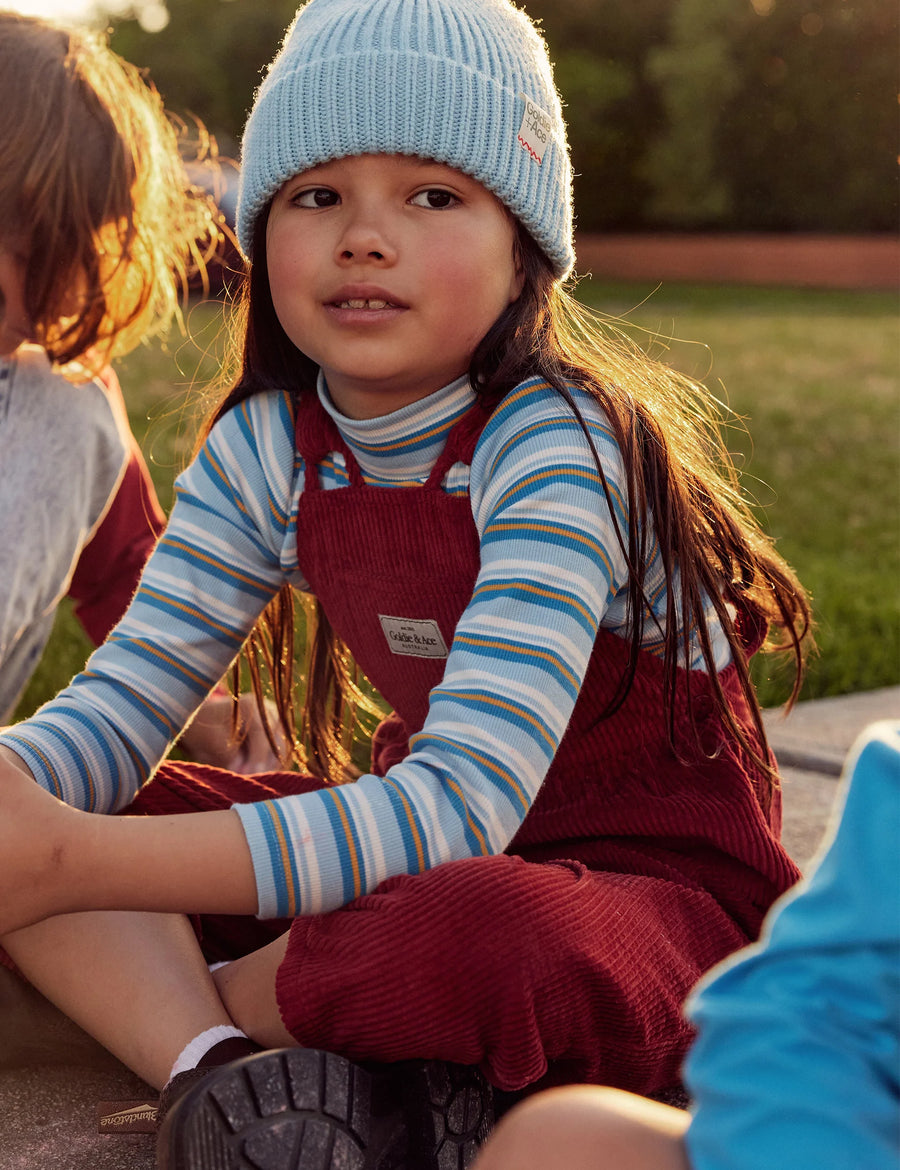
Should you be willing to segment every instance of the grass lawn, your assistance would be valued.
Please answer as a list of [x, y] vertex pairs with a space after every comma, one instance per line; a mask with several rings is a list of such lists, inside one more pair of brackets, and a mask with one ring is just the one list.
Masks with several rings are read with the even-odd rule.
[[[746, 424], [731, 431], [729, 446], [738, 456], [746, 490], [757, 502], [764, 524], [811, 593], [818, 623], [819, 657], [812, 663], [803, 697], [817, 697], [870, 689], [900, 682], [900, 335], [894, 294], [691, 286], [612, 286], [593, 283], [584, 289], [585, 299], [639, 327], [672, 338], [666, 359], [708, 385]], [[772, 705], [781, 699], [784, 687], [756, 671], [762, 701]]]
[[[764, 524], [813, 596], [820, 651], [810, 670], [803, 696], [809, 698], [870, 689], [900, 683], [900, 353], [896, 298], [892, 294], [672, 285], [661, 288], [584, 281], [579, 295], [648, 339], [655, 354], [666, 344], [666, 360], [701, 380], [745, 422], [730, 432], [729, 443], [742, 468], [745, 488], [757, 502]], [[214, 372], [222, 340], [219, 312], [209, 304], [194, 306], [187, 319], [193, 341], [173, 339], [166, 348], [144, 348], [122, 363], [119, 372], [135, 431], [144, 448], [164, 507], [170, 505], [172, 478], [189, 457], [208, 397], [203, 387]], [[82, 665], [88, 646], [67, 609], [62, 608], [51, 643], [20, 707], [20, 717], [53, 693]], [[785, 696], [785, 681], [767, 677], [768, 663], [755, 672], [763, 704], [776, 705]]]

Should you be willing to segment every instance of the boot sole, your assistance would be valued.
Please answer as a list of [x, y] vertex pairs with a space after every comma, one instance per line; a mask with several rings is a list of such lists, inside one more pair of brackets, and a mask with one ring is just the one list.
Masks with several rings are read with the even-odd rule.
[[493, 1089], [477, 1068], [434, 1061], [420, 1061], [399, 1067], [400, 1097], [403, 1103], [409, 1139], [408, 1170], [466, 1170], [471, 1165], [494, 1125]]
[[158, 1170], [333, 1170], [398, 1170], [405, 1164], [406, 1132], [400, 1110], [379, 1099], [382, 1088], [368, 1072], [336, 1055], [308, 1049], [292, 1048], [264, 1052], [213, 1071], [175, 1103], [166, 1117], [157, 1139]]

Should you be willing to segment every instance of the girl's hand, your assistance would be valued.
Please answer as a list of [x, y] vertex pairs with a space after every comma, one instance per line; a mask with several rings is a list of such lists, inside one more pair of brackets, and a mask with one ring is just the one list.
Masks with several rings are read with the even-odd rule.
[[69, 808], [35, 783], [30, 773], [14, 754], [0, 748], [0, 935], [72, 908], [75, 887], [71, 868], [80, 818], [88, 816]]
[[274, 703], [267, 701], [268, 717], [281, 753], [276, 754], [269, 743], [254, 696], [248, 692], [239, 696], [239, 719], [237, 737], [232, 734], [233, 699], [229, 693], [225, 695], [214, 693], [206, 700], [181, 738], [181, 746], [196, 762], [213, 765], [246, 775], [255, 773], [281, 770], [289, 767], [290, 757], [287, 742], [281, 732]]
[[65, 805], [37, 785], [17, 755], [0, 746], [0, 936], [55, 915], [90, 910], [139, 910], [184, 913], [254, 914], [258, 908], [258, 894], [249, 847], [238, 815], [231, 810], [162, 816], [109, 816], [84, 812]]

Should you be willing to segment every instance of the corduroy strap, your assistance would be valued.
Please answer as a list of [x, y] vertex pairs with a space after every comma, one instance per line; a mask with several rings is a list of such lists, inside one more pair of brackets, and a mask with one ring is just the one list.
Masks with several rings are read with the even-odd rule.
[[341, 435], [334, 421], [323, 408], [316, 394], [309, 394], [302, 397], [297, 404], [295, 424], [295, 445], [304, 462], [304, 492], [317, 491], [320, 486], [317, 466], [329, 455], [337, 451], [343, 455], [351, 486], [357, 487], [365, 485], [362, 473], [352, 452]]

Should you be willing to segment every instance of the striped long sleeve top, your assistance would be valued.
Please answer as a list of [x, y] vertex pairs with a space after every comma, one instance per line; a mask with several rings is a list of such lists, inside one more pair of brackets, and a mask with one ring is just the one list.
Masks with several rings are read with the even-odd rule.
[[[567, 405], [542, 382], [532, 379], [510, 393], [488, 420], [469, 467], [457, 464], [445, 476], [445, 491], [468, 495], [480, 542], [480, 569], [472, 600], [459, 621], [441, 686], [433, 690], [427, 719], [405, 758], [384, 779], [368, 774], [351, 784], [236, 808], [251, 851], [262, 917], [326, 912], [375, 887], [385, 878], [483, 852], [501, 852], [512, 839], [543, 780], [573, 710], [599, 625], [627, 634], [627, 569], [589, 445]], [[303, 488], [303, 465], [295, 447], [288, 395], [270, 391], [245, 401], [217, 422], [193, 464], [178, 478], [173, 513], [124, 618], [67, 689], [0, 740], [24, 759], [39, 783], [73, 806], [102, 813], [119, 810], [133, 798], [239, 649], [262, 610], [283, 584], [307, 587], [297, 558], [296, 505]], [[425, 482], [454, 422], [471, 406], [474, 393], [464, 379], [383, 418], [350, 421], [335, 410], [322, 383], [318, 391], [369, 483], [395, 487]], [[601, 410], [587, 394], [575, 392], [606, 474], [621, 529], [627, 526], [620, 454]], [[647, 623], [647, 650], [662, 647], [665, 596], [661, 567], [656, 557], [648, 577], [648, 597], [658, 621]], [[322, 488], [338, 491], [349, 482], [342, 455], [336, 452], [319, 468]], [[519, 778], [518, 800], [492, 783], [498, 770]], [[730, 660], [727, 643], [711, 618], [720, 669]], [[410, 822], [422, 848], [409, 850]]]

